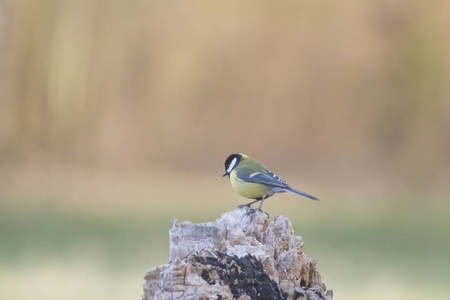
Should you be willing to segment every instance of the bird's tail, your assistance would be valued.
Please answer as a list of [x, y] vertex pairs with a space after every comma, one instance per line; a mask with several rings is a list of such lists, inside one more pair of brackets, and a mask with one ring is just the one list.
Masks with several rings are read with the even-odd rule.
[[288, 188], [286, 189], [285, 190], [285, 191], [300, 195], [306, 197], [310, 198], [311, 199], [316, 200], [318, 201], [319, 199], [313, 196], [308, 194], [301, 191], [296, 190], [292, 188]]

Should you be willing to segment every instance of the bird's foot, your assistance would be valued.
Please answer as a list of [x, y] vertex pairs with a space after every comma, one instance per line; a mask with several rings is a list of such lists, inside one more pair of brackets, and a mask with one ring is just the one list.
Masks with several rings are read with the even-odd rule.
[[250, 206], [252, 205], [241, 205], [237, 207], [240, 209], [241, 209], [245, 207], [248, 207], [248, 212], [247, 210], [246, 215], [253, 214], [257, 212], [258, 211], [267, 215], [267, 217], [270, 217], [268, 213], [259, 208], [254, 208]]
[[241, 209], [245, 207], [247, 207], [251, 208], [251, 205], [249, 204], [241, 204], [243, 205], [239, 205], [237, 208]]
[[268, 213], [259, 208], [254, 210], [256, 211], [257, 210], [267, 215], [268, 219], [270, 217]]
[[246, 211], [246, 216], [255, 214], [257, 210], [258, 209], [249, 206], [249, 208], [247, 212]]

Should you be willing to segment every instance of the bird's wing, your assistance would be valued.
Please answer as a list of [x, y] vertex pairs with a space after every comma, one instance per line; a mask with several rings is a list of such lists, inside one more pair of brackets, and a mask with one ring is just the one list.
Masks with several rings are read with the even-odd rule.
[[284, 181], [276, 175], [270, 171], [266, 170], [265, 172], [256, 172], [246, 175], [248, 174], [237, 174], [238, 178], [244, 181], [249, 182], [257, 183], [283, 188], [289, 188], [290, 186]]

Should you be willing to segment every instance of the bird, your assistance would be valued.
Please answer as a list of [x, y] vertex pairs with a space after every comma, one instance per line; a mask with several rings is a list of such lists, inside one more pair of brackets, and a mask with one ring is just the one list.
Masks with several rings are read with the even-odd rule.
[[319, 199], [311, 195], [293, 188], [279, 177], [267, 169], [264, 165], [244, 154], [243, 153], [229, 155], [225, 162], [225, 173], [221, 176], [223, 177], [228, 175], [233, 188], [238, 194], [251, 199], [255, 199], [254, 201], [244, 204], [238, 206], [238, 208], [249, 207], [256, 202], [261, 201], [258, 210], [261, 210], [264, 200], [278, 193], [288, 192], [300, 195], [315, 200], [319, 200]]

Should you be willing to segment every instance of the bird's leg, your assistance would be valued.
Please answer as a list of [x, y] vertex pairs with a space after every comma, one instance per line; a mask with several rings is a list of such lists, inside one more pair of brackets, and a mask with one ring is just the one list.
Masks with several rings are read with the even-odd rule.
[[260, 205], [258, 208], [258, 210], [263, 211], [261, 209], [263, 202], [265, 198], [266, 197], [262, 197]]
[[251, 202], [250, 202], [246, 204], [239, 205], [238, 208], [242, 209], [242, 208], [247, 206], [248, 207], [252, 206], [250, 205], [258, 201], [259, 201], [261, 200], [256, 200]]

